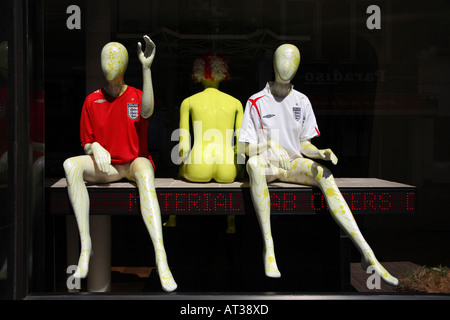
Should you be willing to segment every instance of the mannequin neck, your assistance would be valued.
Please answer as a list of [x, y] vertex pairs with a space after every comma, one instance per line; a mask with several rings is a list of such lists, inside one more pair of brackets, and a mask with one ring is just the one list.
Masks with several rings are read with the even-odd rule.
[[218, 89], [219, 85], [219, 81], [214, 81], [207, 79], [202, 79], [202, 83], [205, 89], [208, 88], [213, 88]]
[[280, 98], [285, 98], [291, 92], [292, 88], [290, 81], [280, 81], [276, 80], [274, 81], [269, 83], [270, 90], [272, 94], [273, 95]]
[[121, 95], [127, 89], [127, 85], [124, 82], [123, 78], [120, 78], [120, 79], [113, 81], [109, 81], [106, 87], [105, 88], [106, 92], [113, 97], [117, 97]]

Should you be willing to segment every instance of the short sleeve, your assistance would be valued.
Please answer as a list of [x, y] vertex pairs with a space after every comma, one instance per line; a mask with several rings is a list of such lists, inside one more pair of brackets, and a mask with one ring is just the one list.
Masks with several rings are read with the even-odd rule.
[[239, 136], [239, 142], [244, 143], [258, 143], [258, 138], [251, 112], [251, 105], [250, 101], [248, 101], [245, 109]]
[[95, 140], [94, 134], [92, 126], [91, 121], [89, 110], [90, 104], [90, 97], [88, 96], [85, 100], [82, 110], [81, 114], [80, 125], [80, 135], [81, 145], [83, 148], [86, 144], [93, 143]]
[[302, 105], [302, 109], [304, 110], [302, 121], [302, 127], [300, 131], [300, 141], [308, 140], [320, 135], [320, 131], [319, 131], [315, 115], [311, 104], [309, 99], [305, 96], [303, 96], [301, 101]]

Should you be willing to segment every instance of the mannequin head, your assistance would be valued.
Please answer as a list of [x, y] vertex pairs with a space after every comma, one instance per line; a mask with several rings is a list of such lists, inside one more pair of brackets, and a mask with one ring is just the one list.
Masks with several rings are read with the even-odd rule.
[[212, 87], [218, 88], [220, 82], [228, 80], [229, 76], [227, 64], [223, 58], [210, 51], [194, 60], [192, 71], [192, 78], [194, 82], [201, 82], [205, 88]]
[[291, 44], [283, 44], [277, 48], [274, 54], [274, 58], [273, 62], [275, 74], [275, 82], [288, 83], [293, 79], [298, 69], [300, 62], [300, 53], [297, 47]]
[[108, 82], [113, 82], [118, 80], [122, 80], [126, 70], [128, 63], [128, 53], [125, 47], [121, 44], [117, 42], [110, 42], [104, 46], [101, 52], [101, 65], [103, 73], [105, 77]]

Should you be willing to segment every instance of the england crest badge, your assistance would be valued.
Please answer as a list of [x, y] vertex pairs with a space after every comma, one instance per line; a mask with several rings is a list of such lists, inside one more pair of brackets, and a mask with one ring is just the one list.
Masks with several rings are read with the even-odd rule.
[[127, 106], [128, 117], [133, 120], [134, 120], [138, 119], [139, 115], [139, 112], [138, 103], [128, 103]]
[[293, 107], [293, 114], [296, 121], [299, 121], [301, 118], [301, 108], [299, 107]]

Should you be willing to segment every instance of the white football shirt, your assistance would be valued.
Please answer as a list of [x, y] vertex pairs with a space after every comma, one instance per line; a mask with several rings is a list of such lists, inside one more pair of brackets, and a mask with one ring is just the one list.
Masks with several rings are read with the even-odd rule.
[[[283, 99], [273, 96], [270, 91], [270, 86], [268, 82], [265, 88], [261, 91], [251, 96], [247, 102], [241, 127], [239, 138], [239, 142], [245, 143], [255, 144], [271, 140], [275, 141], [287, 151], [291, 160], [302, 157], [300, 142], [320, 135], [314, 113], [309, 99], [303, 94], [297, 91], [292, 88], [290, 93]], [[270, 150], [261, 154], [269, 160], [277, 161], [272, 152]]]

